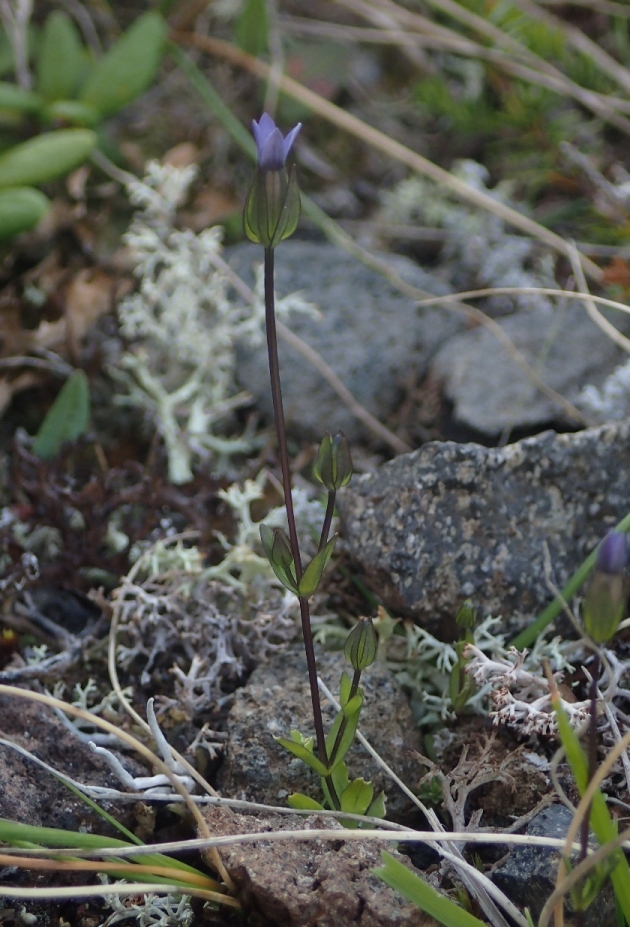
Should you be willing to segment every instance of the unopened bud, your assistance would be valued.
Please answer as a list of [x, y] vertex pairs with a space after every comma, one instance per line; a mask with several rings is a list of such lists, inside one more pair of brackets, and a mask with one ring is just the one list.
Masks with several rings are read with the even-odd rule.
[[344, 649], [344, 655], [355, 671], [364, 669], [373, 663], [376, 658], [378, 647], [378, 636], [371, 618], [365, 617], [359, 620], [348, 636]]
[[456, 617], [456, 622], [460, 628], [469, 629], [474, 627], [476, 616], [476, 610], [471, 600], [467, 599], [462, 606]]
[[328, 432], [322, 439], [313, 470], [315, 477], [330, 491], [335, 491], [346, 485], [350, 480], [353, 472], [352, 463], [348, 442], [343, 432], [339, 431], [333, 438]]
[[598, 550], [595, 569], [589, 581], [585, 594], [583, 612], [585, 629], [595, 643], [606, 643], [613, 637], [624, 615], [628, 594], [628, 585], [625, 573], [628, 562], [628, 542], [625, 533], [612, 531], [602, 540]]
[[297, 594], [297, 584], [294, 572], [294, 559], [289, 540], [284, 531], [277, 527], [272, 529], [265, 525], [260, 525], [260, 532], [261, 540], [268, 560], [277, 577], [291, 591]]

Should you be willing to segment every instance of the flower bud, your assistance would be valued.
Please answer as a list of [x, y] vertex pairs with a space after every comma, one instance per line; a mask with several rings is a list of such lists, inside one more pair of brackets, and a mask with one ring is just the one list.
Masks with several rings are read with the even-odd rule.
[[360, 671], [372, 664], [376, 658], [378, 647], [378, 636], [371, 618], [363, 617], [357, 623], [348, 636], [344, 649], [344, 655], [355, 671]]
[[282, 529], [277, 527], [272, 529], [265, 525], [260, 525], [260, 532], [261, 539], [265, 553], [274, 572], [285, 587], [296, 594], [298, 592], [294, 569], [294, 560], [289, 540], [286, 534]]
[[625, 533], [611, 531], [603, 540], [598, 548], [595, 569], [589, 580], [584, 599], [583, 614], [585, 629], [595, 643], [606, 643], [613, 637], [624, 615], [628, 593], [628, 585], [625, 573], [628, 562], [628, 542]]
[[253, 121], [253, 131], [257, 147], [257, 170], [247, 198], [244, 213], [244, 228], [246, 236], [252, 241], [261, 244], [267, 248], [272, 248], [295, 231], [300, 215], [300, 199], [295, 170], [287, 173], [286, 160], [302, 124], [297, 125], [284, 137], [270, 116], [264, 113], [258, 123]]
[[353, 472], [352, 463], [348, 442], [343, 432], [339, 431], [334, 438], [328, 433], [322, 439], [313, 470], [315, 477], [330, 491], [335, 491], [346, 485], [350, 480]]
[[473, 628], [476, 620], [476, 610], [471, 600], [467, 599], [462, 606], [456, 617], [456, 622], [459, 627], [468, 630]]

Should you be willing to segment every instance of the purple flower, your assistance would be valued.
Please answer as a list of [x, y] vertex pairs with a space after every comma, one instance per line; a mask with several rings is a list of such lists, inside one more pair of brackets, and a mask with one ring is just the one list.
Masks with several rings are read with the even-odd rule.
[[608, 533], [602, 541], [597, 552], [596, 569], [600, 572], [612, 575], [618, 575], [623, 573], [628, 564], [628, 540], [625, 533], [612, 530]]
[[253, 132], [257, 147], [257, 153], [258, 167], [263, 171], [278, 171], [284, 168], [288, 155], [295, 139], [301, 128], [301, 123], [298, 123], [284, 138], [281, 132], [276, 126], [274, 120], [267, 113], [263, 113], [258, 122], [254, 120], [252, 124]]

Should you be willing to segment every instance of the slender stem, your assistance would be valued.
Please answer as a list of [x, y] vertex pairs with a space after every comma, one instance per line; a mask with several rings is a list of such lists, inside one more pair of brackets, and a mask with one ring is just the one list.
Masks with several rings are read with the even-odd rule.
[[[272, 399], [287, 518], [290, 543], [294, 560], [296, 580], [299, 584], [303, 572], [296, 527], [291, 488], [291, 477], [287, 445], [279, 366], [275, 311], [274, 276], [274, 252], [272, 248], [265, 248], [264, 282], [265, 298], [265, 316]], [[319, 758], [328, 767], [328, 761], [317, 677], [317, 672], [308, 600], [298, 596], [310, 688], [314, 723]], [[328, 783], [331, 797], [337, 798], [334, 788]]]
[[320, 538], [318, 550], [322, 550], [328, 541], [328, 537], [334, 513], [336, 494], [336, 490], [329, 490], [328, 495], [327, 506], [323, 525]]
[[[334, 763], [341, 744], [341, 742], [348, 724], [348, 719], [344, 716], [340, 725], [330, 757], [330, 766]], [[355, 670], [354, 672], [348, 699], [349, 702], [357, 693], [361, 676], [361, 670]]]
[[[599, 653], [595, 653], [590, 688], [590, 718], [588, 732], [588, 776], [586, 786], [592, 780], [597, 768], [597, 702], [598, 684], [600, 673], [600, 658]], [[588, 846], [590, 815], [590, 806], [583, 818], [580, 834], [581, 846], [578, 863], [586, 858], [588, 851]], [[576, 920], [577, 927], [582, 927], [583, 921], [583, 912], [579, 909]]]

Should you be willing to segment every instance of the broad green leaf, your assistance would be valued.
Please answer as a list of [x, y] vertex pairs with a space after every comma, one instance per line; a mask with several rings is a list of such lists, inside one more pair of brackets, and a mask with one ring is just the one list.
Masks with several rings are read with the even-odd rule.
[[354, 814], [365, 814], [372, 801], [374, 794], [374, 790], [373, 785], [361, 778], [357, 778], [350, 783], [340, 796], [342, 810]]
[[0, 81], [0, 110], [6, 110], [27, 113], [32, 113], [37, 112], [41, 109], [43, 101], [39, 95], [31, 91], [23, 89], [13, 83]]
[[43, 113], [44, 117], [50, 121], [64, 122], [74, 125], [90, 128], [94, 127], [100, 122], [101, 118], [99, 113], [94, 107], [76, 100], [58, 99], [45, 108]]
[[147, 12], [138, 18], [111, 48], [93, 67], [80, 91], [79, 99], [95, 108], [104, 117], [116, 113], [146, 90], [151, 83], [158, 69], [165, 45], [167, 27], [163, 18], [157, 12]]
[[314, 594], [318, 587], [321, 577], [326, 566], [332, 555], [336, 541], [336, 534], [328, 542], [315, 556], [305, 570], [299, 584], [299, 593], [302, 598], [309, 598]]
[[42, 134], [14, 147], [0, 156], [0, 188], [27, 185], [37, 185], [65, 175], [86, 160], [95, 146], [97, 136], [90, 129], [72, 129], [57, 130]]
[[368, 816], [384, 819], [386, 815], [386, 804], [385, 793], [381, 791], [368, 808], [366, 814]]
[[43, 217], [50, 210], [50, 200], [40, 191], [30, 187], [17, 187], [6, 190], [0, 190], [0, 239], [6, 239], [35, 227]]
[[235, 34], [236, 44], [245, 51], [254, 56], [258, 56], [267, 50], [268, 42], [268, 21], [266, 4], [265, 0], [247, 0], [235, 26]]
[[350, 718], [345, 717], [342, 709], [337, 715], [326, 738], [326, 746], [329, 757], [331, 756], [339, 729], [345, 721], [345, 724], [339, 747], [335, 756], [332, 760], [332, 767], [333, 771], [344, 759], [353, 743], [360, 715], [360, 710], [355, 712]]
[[[554, 700], [553, 706], [555, 710], [561, 741], [581, 796], [588, 786], [588, 761], [577, 736], [568, 719], [566, 712], [559, 701]], [[612, 819], [602, 792], [598, 788], [594, 795], [590, 812], [590, 825], [599, 843], [603, 845], [617, 836], [617, 827]], [[625, 856], [620, 853], [619, 862], [610, 876], [613, 886], [616, 900], [626, 920], [630, 926], [630, 867]]]
[[323, 763], [308, 750], [305, 746], [290, 739], [275, 737], [276, 742], [305, 763], [316, 772], [319, 776], [323, 777], [327, 775], [327, 770]]
[[386, 851], [382, 851], [384, 866], [371, 870], [375, 875], [422, 910], [433, 917], [446, 927], [484, 927], [484, 923], [438, 891]]
[[310, 797], [300, 793], [294, 793], [289, 795], [287, 800], [289, 805], [293, 808], [300, 810], [308, 810], [319, 811], [324, 810], [324, 806]]
[[33, 451], [40, 459], [49, 460], [58, 454], [64, 442], [75, 440], [86, 432], [89, 420], [90, 400], [88, 380], [83, 371], [77, 370], [69, 377], [47, 413], [34, 441]]
[[72, 98], [76, 93], [85, 59], [84, 49], [77, 29], [72, 19], [63, 11], [57, 9], [48, 16], [43, 28], [36, 61], [36, 86], [41, 97], [50, 102], [59, 99]]

